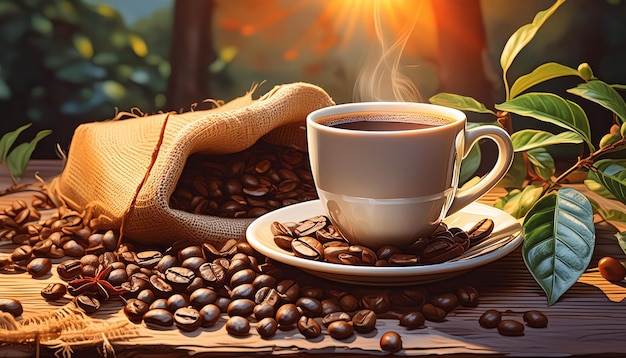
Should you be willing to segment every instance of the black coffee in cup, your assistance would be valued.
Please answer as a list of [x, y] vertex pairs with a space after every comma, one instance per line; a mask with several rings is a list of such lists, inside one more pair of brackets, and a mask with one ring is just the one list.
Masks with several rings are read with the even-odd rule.
[[439, 117], [408, 113], [386, 112], [359, 112], [348, 115], [337, 115], [325, 117], [317, 121], [320, 124], [336, 128], [366, 131], [398, 131], [424, 129], [447, 124], [451, 122], [449, 119]]

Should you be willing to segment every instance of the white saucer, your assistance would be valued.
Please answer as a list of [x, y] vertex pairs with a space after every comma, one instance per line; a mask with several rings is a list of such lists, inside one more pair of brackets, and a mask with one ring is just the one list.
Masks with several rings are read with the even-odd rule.
[[460, 257], [448, 262], [438, 264], [415, 266], [391, 267], [356, 266], [329, 263], [299, 258], [277, 246], [274, 242], [270, 227], [271, 223], [275, 221], [284, 222], [304, 220], [317, 215], [324, 215], [324, 210], [319, 200], [313, 200], [284, 207], [268, 213], [254, 220], [249, 226], [246, 232], [247, 240], [254, 249], [272, 259], [298, 268], [320, 277], [335, 281], [352, 284], [379, 286], [394, 286], [420, 284], [443, 280], [456, 276], [504, 257], [517, 248], [522, 241], [521, 227], [517, 220], [508, 214], [493, 207], [478, 203], [473, 203], [444, 220], [450, 227], [458, 227], [467, 230], [483, 218], [491, 218], [495, 225], [494, 230], [489, 237], [473, 247]]

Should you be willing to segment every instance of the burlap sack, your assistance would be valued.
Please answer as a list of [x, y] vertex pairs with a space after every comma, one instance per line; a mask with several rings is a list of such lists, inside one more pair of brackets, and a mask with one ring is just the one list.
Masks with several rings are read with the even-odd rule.
[[[171, 208], [169, 202], [188, 157], [194, 153], [223, 154], [239, 152], [249, 147], [262, 138], [276, 144], [293, 146], [306, 150], [304, 123], [307, 114], [313, 110], [334, 104], [328, 94], [319, 87], [304, 82], [277, 86], [256, 101], [250, 93], [211, 110], [195, 111], [178, 114], [160, 114], [128, 119], [88, 123], [79, 126], [73, 136], [64, 170], [49, 186], [51, 196], [55, 202], [83, 212], [94, 229], [119, 229], [123, 223], [123, 235], [139, 242], [167, 244], [183, 239], [198, 242], [219, 243], [231, 238], [242, 239], [251, 219], [233, 219], [194, 214]], [[136, 202], [131, 205], [136, 194]]]

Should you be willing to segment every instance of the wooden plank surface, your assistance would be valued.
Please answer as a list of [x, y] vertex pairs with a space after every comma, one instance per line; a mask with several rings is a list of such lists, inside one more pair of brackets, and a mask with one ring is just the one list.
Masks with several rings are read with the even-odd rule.
[[[624, 282], [610, 283], [601, 277], [596, 267], [599, 258], [609, 254], [624, 258], [613, 236], [615, 228], [600, 222], [597, 226], [597, 245], [589, 269], [557, 304], [548, 307], [544, 294], [526, 270], [521, 257], [520, 249], [498, 261], [452, 279], [425, 286], [431, 292], [451, 291], [463, 284], [472, 284], [480, 291], [480, 305], [475, 308], [456, 308], [444, 322], [427, 322], [427, 327], [410, 331], [398, 326], [398, 320], [387, 318], [378, 320], [376, 331], [367, 335], [358, 334], [346, 341], [335, 340], [326, 334], [316, 340], [306, 340], [296, 330], [279, 331], [274, 338], [263, 340], [255, 333], [243, 338], [230, 337], [220, 323], [214, 328], [201, 329], [191, 333], [182, 333], [176, 329], [152, 330], [142, 325], [127, 324], [134, 337], [128, 340], [111, 342], [118, 356], [158, 355], [163, 356], [186, 356], [188, 352], [240, 356], [269, 353], [298, 356], [312, 354], [337, 355], [385, 354], [380, 349], [378, 340], [385, 331], [392, 330], [401, 333], [405, 349], [398, 354], [420, 356], [450, 354], [461, 356], [475, 355], [504, 356], [626, 356], [626, 309], [625, 305], [626, 289]], [[24, 306], [24, 318], [58, 310], [70, 300], [69, 296], [59, 303], [52, 304], [44, 301], [39, 292], [47, 283], [60, 281], [54, 269], [52, 275], [39, 279], [32, 279], [29, 274], [0, 275], [0, 297], [17, 297]], [[549, 326], [540, 330], [527, 327], [523, 337], [504, 337], [494, 330], [481, 328], [478, 324], [478, 317], [489, 308], [506, 312], [507, 317], [520, 320], [523, 313], [529, 310], [540, 310], [549, 317]], [[122, 301], [114, 300], [106, 303], [92, 318], [108, 322], [127, 322], [122, 310]], [[37, 171], [42, 178], [49, 179], [61, 170], [59, 161], [33, 161], [25, 178]], [[31, 345], [0, 347], [0, 356], [31, 356], [36, 348]], [[28, 194], [0, 197], [0, 207], [4, 207], [17, 198], [29, 198]], [[496, 190], [481, 200], [489, 204], [503, 193]], [[0, 245], [0, 255], [9, 255], [14, 245]], [[7, 173], [0, 173], [0, 188], [8, 185]], [[367, 288], [343, 286], [351, 291]], [[606, 202], [623, 211], [623, 206]], [[579, 190], [585, 191], [584, 186], [574, 185]], [[48, 353], [56, 351], [58, 347], [54, 349], [47, 348]]]

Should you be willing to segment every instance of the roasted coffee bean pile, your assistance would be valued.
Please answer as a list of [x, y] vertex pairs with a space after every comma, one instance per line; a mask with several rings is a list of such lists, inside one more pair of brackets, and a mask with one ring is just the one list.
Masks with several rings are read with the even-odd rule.
[[171, 199], [170, 207], [196, 214], [204, 214], [222, 217], [249, 218], [260, 216], [274, 209], [292, 204], [317, 198], [307, 154], [296, 149], [259, 142], [250, 148], [238, 153], [217, 156], [197, 154], [190, 156]]
[[[34, 206], [30, 206], [22, 200], [14, 201], [12, 206], [3, 210], [0, 214], [0, 240], [10, 241], [17, 246], [9, 257], [0, 257], [0, 272], [11, 273], [28, 272], [34, 277], [40, 277], [46, 275], [52, 267], [52, 259], [60, 259], [66, 257], [80, 258], [88, 254], [98, 255], [105, 252], [114, 250], [118, 243], [118, 238], [112, 230], [104, 232], [96, 232], [83, 222], [82, 214], [64, 207], [58, 208], [46, 221], [40, 222], [41, 212]], [[32, 203], [41, 202], [40, 198], [36, 196]]]
[[301, 258], [340, 264], [378, 266], [405, 266], [442, 263], [457, 257], [464, 253], [468, 248], [490, 235], [494, 227], [494, 222], [490, 219], [484, 219], [478, 222], [467, 232], [459, 228], [454, 227], [448, 228], [444, 223], [429, 237], [420, 238], [406, 248], [400, 248], [390, 245], [384, 245], [376, 251], [361, 245], [352, 245], [339, 233], [326, 216], [320, 215], [298, 222], [273, 222], [270, 228], [277, 246]]
[[[321, 283], [314, 278], [263, 256], [246, 243], [230, 240], [218, 246], [207, 243], [200, 245], [178, 242], [168, 248], [140, 247], [128, 242], [120, 242], [117, 231], [94, 231], [84, 222], [80, 213], [61, 207], [45, 221], [39, 222], [41, 215], [37, 209], [20, 201], [0, 213], [2, 239], [12, 241], [15, 247], [11, 255], [0, 258], [0, 273], [28, 272], [35, 278], [44, 276], [50, 272], [53, 260], [58, 263], [55, 270], [62, 281], [48, 284], [41, 291], [41, 296], [48, 301], [67, 300], [68, 294], [74, 304], [88, 314], [96, 313], [103, 304], [123, 303], [123, 311], [130, 321], [158, 329], [174, 326], [183, 331], [192, 331], [221, 324], [229, 334], [236, 336], [255, 334], [269, 340], [279, 330], [298, 330], [307, 340], [326, 334], [338, 340], [348, 339], [356, 334], [368, 334], [376, 329], [376, 319], [398, 319], [398, 326], [408, 330], [423, 328], [429, 322], [442, 322], [457, 306], [476, 307], [479, 302], [478, 290], [470, 286], [463, 286], [452, 292], [432, 294], [423, 288], [371, 289], [354, 292], [328, 282]], [[331, 236], [333, 241], [340, 242], [332, 226], [317, 217], [292, 227], [276, 223], [274, 230], [288, 228], [303, 235], [292, 237], [292, 242], [313, 233]], [[492, 224], [487, 220], [479, 223], [467, 233], [441, 228], [448, 242], [479, 240], [489, 235]], [[380, 342], [381, 349], [392, 352], [402, 349], [402, 342], [397, 332], [383, 333]], [[0, 310], [19, 317], [23, 311], [20, 301], [13, 298], [0, 298]], [[361, 249], [358, 258], [379, 265], [381, 260], [389, 261], [396, 251], [385, 247], [389, 254], [374, 253], [376, 259], [371, 261], [369, 251]], [[545, 316], [530, 310], [524, 318], [529, 326], [540, 327]], [[516, 329], [506, 326], [501, 333]]]

